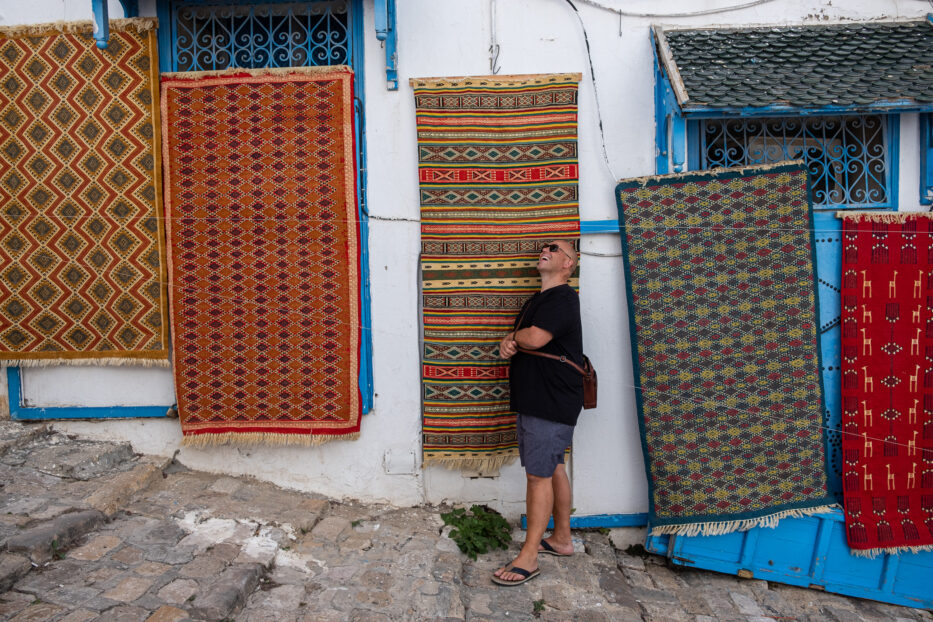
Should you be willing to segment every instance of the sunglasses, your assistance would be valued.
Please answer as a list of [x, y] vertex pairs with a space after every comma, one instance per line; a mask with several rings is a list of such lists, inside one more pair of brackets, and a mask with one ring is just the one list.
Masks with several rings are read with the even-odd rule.
[[563, 249], [561, 246], [555, 243], [547, 244], [542, 247], [540, 252], [547, 250], [553, 253], [559, 251], [569, 258], [573, 260], [574, 258], [565, 251]]

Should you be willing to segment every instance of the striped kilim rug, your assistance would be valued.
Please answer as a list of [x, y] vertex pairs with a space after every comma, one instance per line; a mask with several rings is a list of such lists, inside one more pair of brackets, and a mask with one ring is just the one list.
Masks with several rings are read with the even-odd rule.
[[494, 469], [518, 456], [513, 413], [509, 410], [508, 365], [498, 357], [498, 341], [509, 331], [522, 302], [541, 287], [535, 263], [543, 241], [578, 238], [577, 89], [579, 74], [412, 80], [417, 114], [421, 216], [421, 257], [424, 342], [423, 359], [423, 462], [467, 469]]
[[109, 47], [97, 49], [90, 21], [0, 28], [0, 365], [135, 365], [168, 366], [168, 328], [159, 152], [158, 67], [155, 19], [111, 20]]
[[617, 193], [628, 296], [639, 422], [649, 484], [649, 523], [654, 533], [714, 535], [761, 526], [774, 526], [780, 518], [824, 511], [836, 501], [828, 495], [823, 426], [823, 395], [819, 359], [811, 213], [805, 167], [796, 163], [651, 177], [619, 182]]
[[274, 70], [241, 70], [196, 74], [162, 74], [162, 105], [165, 141], [166, 210], [168, 219], [171, 310], [176, 391], [184, 443], [198, 445], [221, 443], [314, 444], [336, 438], [355, 438], [360, 430], [361, 399], [358, 381], [360, 358], [360, 242], [356, 200], [353, 95], [353, 73], [344, 66]]
[[933, 550], [933, 242], [933, 216], [929, 213], [841, 212], [843, 237], [842, 266], [842, 434], [843, 478], [847, 540], [852, 552], [863, 556]]

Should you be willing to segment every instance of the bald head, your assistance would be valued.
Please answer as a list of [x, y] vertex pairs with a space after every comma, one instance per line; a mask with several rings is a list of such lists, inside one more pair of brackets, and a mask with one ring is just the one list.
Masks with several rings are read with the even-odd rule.
[[558, 244], [564, 252], [571, 260], [571, 265], [569, 269], [570, 273], [572, 274], [578, 263], [578, 256], [572, 241], [564, 240], [557, 240], [553, 242]]

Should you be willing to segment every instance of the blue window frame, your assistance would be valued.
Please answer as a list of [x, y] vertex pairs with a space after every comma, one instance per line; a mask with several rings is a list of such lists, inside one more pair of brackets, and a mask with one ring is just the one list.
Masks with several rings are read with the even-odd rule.
[[896, 180], [899, 115], [853, 115], [702, 119], [689, 123], [688, 136], [690, 167], [700, 169], [765, 164], [791, 159], [804, 159], [809, 167], [814, 208], [818, 210], [897, 208], [897, 185]]
[[239, 67], [250, 68], [353, 64], [352, 34], [353, 14], [351, 3], [344, 0], [322, 0], [315, 2], [280, 2], [224, 3], [183, 0], [172, 0], [170, 4], [172, 45], [169, 59], [173, 71], [202, 71]]

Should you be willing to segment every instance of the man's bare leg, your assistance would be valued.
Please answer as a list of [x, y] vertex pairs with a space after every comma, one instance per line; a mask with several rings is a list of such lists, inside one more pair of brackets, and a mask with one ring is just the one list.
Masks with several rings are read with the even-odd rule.
[[530, 571], [538, 569], [537, 557], [538, 549], [548, 524], [553, 503], [553, 497], [552, 478], [544, 478], [526, 474], [527, 485], [526, 490], [526, 510], [527, 522], [526, 539], [518, 556], [509, 564], [497, 570], [494, 575], [508, 581], [516, 581], [522, 579], [521, 575], [507, 570], [514, 566]]
[[[564, 464], [558, 464], [552, 478], [553, 504], [552, 512], [554, 520], [554, 528], [550, 537], [545, 540], [559, 553], [568, 555], [573, 553], [573, 546], [570, 529], [571, 497], [571, 486]], [[538, 548], [543, 551], [543, 546]]]

